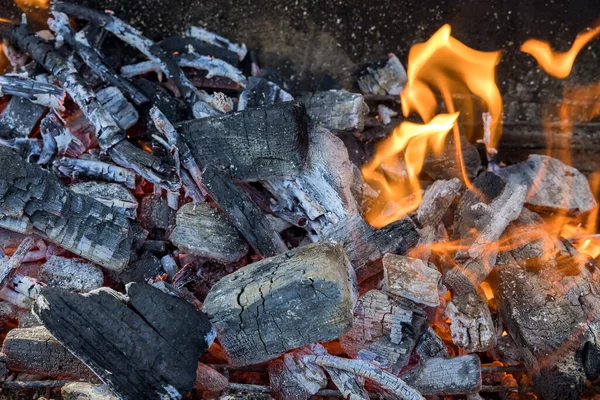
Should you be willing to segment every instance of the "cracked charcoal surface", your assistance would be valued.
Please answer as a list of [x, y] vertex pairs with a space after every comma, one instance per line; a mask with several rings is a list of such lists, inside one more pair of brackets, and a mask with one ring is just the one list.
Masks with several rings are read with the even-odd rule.
[[232, 364], [245, 365], [266, 361], [277, 357], [285, 351], [318, 341], [333, 340], [347, 331], [352, 326], [352, 311], [356, 297], [355, 280], [349, 262], [340, 245], [328, 243], [317, 243], [289, 251], [281, 255], [251, 264], [225, 277], [215, 284], [205, 300], [203, 309], [216, 327], [220, 342], [226, 351]]

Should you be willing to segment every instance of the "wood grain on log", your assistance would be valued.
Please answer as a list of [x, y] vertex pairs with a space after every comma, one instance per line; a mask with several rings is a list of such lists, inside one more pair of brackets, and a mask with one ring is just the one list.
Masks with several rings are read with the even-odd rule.
[[387, 291], [395, 295], [406, 298], [418, 303], [433, 307], [437, 307], [440, 303], [438, 288], [442, 275], [433, 264], [426, 264], [422, 260], [418, 259], [391, 254], [387, 254], [383, 257], [384, 277], [384, 284]]
[[451, 323], [450, 327], [453, 343], [461, 347], [468, 352], [478, 352], [487, 351], [496, 345], [496, 329], [488, 306], [477, 293], [473, 292], [455, 295], [447, 305], [446, 309], [446, 313]]
[[91, 369], [121, 398], [129, 400], [148, 399], [178, 399], [194, 387], [198, 357], [208, 348], [214, 337], [213, 329], [204, 314], [184, 300], [164, 293], [150, 285], [142, 284], [129, 284], [125, 296], [106, 287], [83, 295], [68, 292], [58, 288], [44, 288], [34, 307], [34, 312], [52, 334]]
[[437, 180], [426, 189], [418, 209], [417, 210], [417, 221], [422, 228], [427, 226], [436, 227], [441, 221], [444, 215], [454, 200], [459, 194], [461, 184], [459, 178], [455, 178], [448, 180]]
[[347, 331], [352, 325], [352, 311], [357, 295], [354, 274], [341, 246], [329, 243], [319, 243], [298, 248], [276, 257], [269, 258], [246, 266], [222, 279], [213, 286], [204, 303], [204, 308], [217, 330], [220, 342], [224, 348], [231, 363], [235, 365], [245, 365], [266, 361], [277, 357], [285, 351], [318, 341], [333, 340]]
[[299, 103], [287, 102], [269, 106], [230, 113], [223, 116], [198, 119], [179, 123], [175, 125], [183, 140], [189, 147], [198, 164], [204, 166], [213, 165], [226, 170], [235, 178], [244, 181], [253, 181], [281, 176], [298, 175], [302, 170], [306, 160], [308, 142], [306, 108]]
[[364, 128], [364, 120], [365, 116], [368, 112], [368, 108], [361, 94], [335, 90], [321, 92], [316, 92], [309, 95], [297, 98], [297, 100], [303, 102], [306, 106], [307, 111], [311, 124], [315, 126], [321, 126], [331, 131], [362, 131]]
[[37, 234], [72, 252], [112, 270], [121, 271], [129, 261], [132, 238], [129, 220], [123, 214], [87, 196], [77, 194], [63, 187], [55, 177], [38, 166], [23, 161], [17, 154], [6, 148], [0, 148], [0, 164], [12, 166], [0, 178], [0, 199], [4, 206], [0, 213], [0, 226], [23, 233]]

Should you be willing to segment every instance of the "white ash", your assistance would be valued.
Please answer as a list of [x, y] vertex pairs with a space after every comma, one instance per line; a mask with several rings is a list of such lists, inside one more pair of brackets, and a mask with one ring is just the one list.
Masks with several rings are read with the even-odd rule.
[[104, 278], [101, 269], [90, 262], [72, 258], [66, 258], [58, 256], [52, 256], [42, 267], [39, 274], [40, 279], [50, 286], [55, 286], [64, 288], [73, 291], [85, 292], [102, 287]]

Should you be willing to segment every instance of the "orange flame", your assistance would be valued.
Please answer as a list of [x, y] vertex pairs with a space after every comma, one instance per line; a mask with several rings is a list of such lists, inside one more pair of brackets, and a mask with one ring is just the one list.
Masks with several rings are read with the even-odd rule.
[[49, 15], [49, 0], [14, 0], [15, 5], [24, 13], [30, 18], [40, 23], [46, 23], [47, 19]]
[[575, 59], [583, 47], [591, 40], [600, 34], [600, 23], [597, 23], [594, 27], [589, 30], [579, 34], [574, 41], [570, 49], [565, 52], [557, 52], [552, 50], [548, 42], [536, 39], [530, 39], [523, 43], [520, 50], [533, 56], [544, 71], [553, 76], [562, 79], [566, 78], [570, 73]]

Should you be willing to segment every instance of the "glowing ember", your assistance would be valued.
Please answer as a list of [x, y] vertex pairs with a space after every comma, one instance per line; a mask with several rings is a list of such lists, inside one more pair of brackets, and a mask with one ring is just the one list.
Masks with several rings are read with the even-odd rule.
[[[363, 176], [368, 183], [381, 188], [381, 194], [375, 203], [366, 214], [366, 218], [372, 226], [379, 228], [399, 219], [416, 209], [420, 204], [422, 197], [421, 189], [418, 177], [423, 165], [427, 149], [431, 148], [436, 154], [442, 151], [445, 137], [455, 123], [459, 113], [438, 115], [426, 124], [417, 124], [409, 122], [404, 122], [397, 127], [389, 137], [378, 145], [374, 158], [362, 168]], [[401, 182], [395, 183], [388, 181], [383, 173], [377, 171], [378, 167], [387, 160], [400, 155], [403, 157], [407, 172], [407, 179]]]
[[591, 40], [600, 34], [600, 23], [593, 28], [578, 35], [569, 50], [565, 52], [557, 52], [552, 50], [548, 42], [535, 39], [528, 39], [521, 47], [521, 51], [532, 55], [537, 61], [543, 70], [551, 75], [562, 79], [567, 77], [570, 73], [575, 59], [583, 47]]

